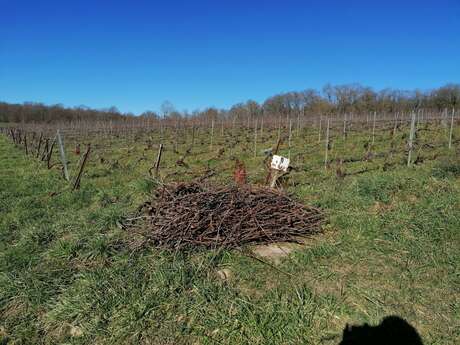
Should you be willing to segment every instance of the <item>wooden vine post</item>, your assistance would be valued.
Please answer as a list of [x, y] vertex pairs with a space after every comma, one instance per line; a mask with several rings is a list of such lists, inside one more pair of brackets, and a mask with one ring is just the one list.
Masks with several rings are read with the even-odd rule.
[[452, 140], [453, 132], [454, 120], [455, 108], [452, 109], [451, 122], [450, 127], [449, 138], [448, 149], [450, 150], [452, 147]]
[[410, 130], [408, 146], [408, 155], [407, 166], [410, 167], [411, 165], [411, 159], [413, 148], [413, 142], [415, 134], [415, 130], [416, 114], [415, 112], [412, 112], [412, 117]]
[[178, 123], [176, 119], [175, 123], [174, 140], [174, 151], [177, 152], [178, 152]]
[[158, 177], [159, 173], [160, 164], [163, 150], [163, 144], [160, 144], [158, 152], [157, 159], [154, 166], [149, 171], [150, 175], [152, 175], [152, 170], [154, 170], [154, 172], [153, 177], [156, 178]]
[[79, 169], [79, 171], [74, 182], [73, 186], [72, 191], [76, 190], [80, 188], [81, 177], [89, 155], [91, 149], [91, 145], [89, 144], [88, 143], [87, 149], [82, 159]]
[[[274, 150], [272, 150], [272, 155], [276, 155], [278, 153], [280, 145], [281, 145], [281, 138], [279, 138], [275, 146]], [[272, 177], [272, 170], [269, 165], [268, 169], [268, 173], [266, 177], [265, 184], [268, 185]]]
[[393, 134], [393, 138], [395, 138], [396, 134], [397, 127], [398, 121], [399, 112], [395, 113], [394, 121]]
[[255, 121], [254, 134], [254, 157], [257, 157], [257, 138], [258, 124], [258, 120], [256, 117]]
[[261, 124], [260, 131], [260, 135], [262, 141], [263, 139], [263, 133], [264, 121], [263, 112], [262, 110]]
[[297, 120], [297, 136], [300, 136], [300, 108], [298, 113]]
[[372, 136], [372, 145], [374, 145], [375, 141], [375, 134], [376, 118], [376, 112], [374, 111], [373, 123]]
[[195, 142], [195, 126], [193, 123], [192, 128], [192, 139], [191, 148], [193, 149]]
[[40, 153], [43, 137], [43, 133], [40, 133], [39, 141], [36, 153], [36, 158], [38, 158]]
[[27, 156], [28, 154], [28, 148], [27, 139], [27, 135], [25, 132], [24, 136], [24, 140], [25, 152]]
[[322, 142], [321, 141], [321, 131], [322, 127], [321, 129], [322, 125], [322, 115], [320, 115], [319, 119], [318, 134], [318, 143]]
[[324, 164], [326, 170], [327, 168], [328, 159], [329, 143], [330, 125], [330, 120], [328, 117], [327, 122], [326, 138], [325, 143], [325, 157]]
[[212, 119], [211, 126], [211, 131], [210, 146], [211, 151], [213, 148], [213, 144], [214, 128], [214, 119]]
[[292, 119], [289, 119], [289, 129], [288, 146], [288, 150], [289, 148], [288, 155], [288, 159], [290, 159], [291, 155], [291, 149], [292, 133]]
[[62, 139], [59, 130], [57, 130], [57, 140], [58, 142], [60, 155], [62, 164], [63, 164], [64, 176], [67, 181], [69, 181], [70, 180], [68, 171], [67, 166], [67, 162], [65, 154], [65, 152]]
[[281, 116], [279, 116], [278, 131], [278, 140], [282, 139], [281, 138], [281, 120], [282, 122]]
[[46, 138], [45, 141], [45, 143], [43, 151], [41, 157], [40, 156], [41, 161], [44, 161], [48, 153], [49, 147], [49, 138]]
[[50, 169], [51, 167], [51, 159], [55, 143], [56, 143], [56, 138], [54, 138], [49, 148], [46, 159], [47, 161], [47, 168]]
[[270, 180], [270, 188], [274, 188], [278, 179], [289, 172], [289, 169], [288, 171], [290, 160], [278, 155], [273, 155], [272, 158], [269, 169], [269, 175], [267, 176]]

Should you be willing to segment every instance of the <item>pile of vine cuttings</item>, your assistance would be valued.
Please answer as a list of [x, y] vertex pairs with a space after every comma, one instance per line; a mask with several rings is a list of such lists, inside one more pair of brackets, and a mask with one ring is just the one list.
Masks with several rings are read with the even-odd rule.
[[124, 226], [128, 229], [142, 235], [145, 243], [158, 247], [174, 249], [182, 249], [200, 246], [212, 248], [223, 247], [234, 248], [250, 243], [297, 242], [299, 237], [320, 232], [323, 218], [322, 212], [316, 208], [306, 206], [296, 201], [283, 192], [263, 187], [243, 186], [227, 186], [209, 185], [193, 182], [164, 185], [156, 189], [151, 199], [142, 205], [136, 215], [125, 222]]

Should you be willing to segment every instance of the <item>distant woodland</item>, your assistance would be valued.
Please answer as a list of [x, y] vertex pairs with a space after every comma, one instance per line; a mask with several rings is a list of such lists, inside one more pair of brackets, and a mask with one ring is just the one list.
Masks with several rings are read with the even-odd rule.
[[[241, 118], [249, 116], [276, 115], [288, 115], [293, 114], [306, 116], [320, 114], [352, 113], [357, 114], [376, 111], [386, 113], [405, 112], [423, 108], [429, 110], [441, 111], [447, 108], [460, 108], [460, 84], [448, 84], [442, 87], [426, 91], [415, 90], [411, 91], [388, 89], [376, 91], [369, 87], [362, 86], [357, 84], [335, 86], [327, 85], [321, 90], [308, 89], [300, 92], [288, 92], [275, 95], [260, 103], [250, 100], [244, 103], [237, 103], [229, 109], [208, 108], [191, 112], [179, 111], [169, 102], [164, 102], [159, 112], [147, 111], [137, 115], [143, 117], [166, 118], [177, 118], [193, 116], [207, 118]], [[25, 123], [49, 123], [67, 121], [85, 121], [122, 120], [134, 117], [133, 113], [122, 113], [115, 107], [97, 110], [82, 106], [70, 108], [59, 105], [46, 105], [39, 103], [12, 104], [0, 101], [0, 122]]]

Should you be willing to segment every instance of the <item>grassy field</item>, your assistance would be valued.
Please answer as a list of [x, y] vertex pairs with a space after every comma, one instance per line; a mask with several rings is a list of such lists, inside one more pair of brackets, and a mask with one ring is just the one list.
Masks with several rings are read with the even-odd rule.
[[[82, 139], [81, 143], [91, 141], [93, 150], [80, 190], [72, 193], [56, 167], [49, 171], [42, 162], [27, 156], [5, 137], [0, 136], [0, 341], [13, 344], [337, 344], [346, 323], [377, 323], [386, 315], [397, 314], [416, 327], [426, 344], [457, 344], [460, 340], [460, 161], [458, 149], [447, 150], [444, 130], [420, 131], [414, 160], [420, 156], [420, 162], [409, 169], [405, 164], [405, 132], [399, 132], [395, 140], [391, 130], [379, 133], [375, 143], [375, 159], [363, 161], [370, 133], [356, 133], [344, 139], [338, 131], [332, 137], [330, 160], [346, 159], [346, 177], [337, 177], [335, 163], [326, 171], [324, 167], [324, 142], [318, 143], [318, 131], [304, 129], [302, 135], [293, 136], [291, 152], [294, 168], [283, 186], [302, 202], [320, 207], [325, 211], [327, 219], [323, 234], [308, 239], [306, 244], [273, 266], [259, 262], [239, 251], [212, 251], [200, 249], [193, 252], [172, 254], [152, 247], [133, 252], [130, 248], [130, 234], [116, 225], [147, 199], [155, 185], [147, 173], [155, 157], [158, 138], [147, 134], [129, 139], [115, 138]], [[211, 180], [229, 183], [235, 156], [246, 163], [250, 183], [262, 183], [265, 175], [261, 150], [276, 143], [276, 130], [259, 135], [254, 158], [254, 132], [241, 130], [237, 137], [216, 135], [211, 150], [209, 133], [196, 133], [192, 154], [185, 159], [188, 167], [175, 164], [192, 142], [190, 136], [181, 136], [177, 154], [173, 151], [174, 136], [163, 139], [167, 146], [160, 171], [165, 180], [189, 180], [211, 170], [218, 172]], [[220, 280], [216, 271], [226, 268], [231, 272], [230, 279]], [[69, 139], [65, 141], [70, 154], [77, 139]], [[73, 172], [78, 157], [70, 155], [70, 167]], [[288, 148], [284, 142], [280, 153], [288, 156]]]

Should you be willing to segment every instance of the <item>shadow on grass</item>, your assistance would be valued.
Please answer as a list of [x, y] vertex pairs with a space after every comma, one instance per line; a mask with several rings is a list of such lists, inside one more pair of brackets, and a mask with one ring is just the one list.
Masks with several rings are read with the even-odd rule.
[[383, 345], [387, 344], [398, 345], [423, 345], [421, 338], [415, 328], [403, 319], [397, 316], [389, 316], [384, 318], [380, 324], [376, 326], [371, 326], [366, 323], [359, 326], [351, 326], [347, 324], [343, 331], [343, 337], [339, 345]]

